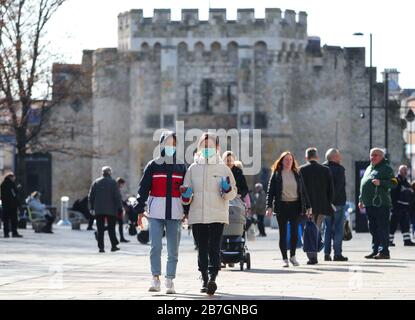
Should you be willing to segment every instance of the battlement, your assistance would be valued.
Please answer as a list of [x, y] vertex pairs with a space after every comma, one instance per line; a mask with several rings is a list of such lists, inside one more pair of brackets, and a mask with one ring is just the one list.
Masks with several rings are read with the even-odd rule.
[[[254, 24], [257, 22], [263, 22], [264, 19], [257, 19], [255, 16], [255, 9], [237, 9], [237, 20], [227, 20], [227, 9], [213, 8], [209, 10], [209, 20], [205, 21], [199, 20], [199, 9], [181, 9], [181, 21], [175, 21], [171, 20], [171, 9], [154, 9], [153, 16], [148, 18], [144, 18], [142, 9], [134, 9], [118, 15], [120, 29], [130, 28], [131, 23], [146, 24], [163, 25], [168, 24], [177, 25], [178, 23], [184, 25], [195, 25], [208, 22], [213, 25], [220, 23], [225, 23]], [[267, 24], [283, 23], [287, 25], [295, 26], [296, 24], [307, 25], [307, 13], [301, 11], [297, 15], [295, 11], [287, 9], [282, 16], [282, 10], [278, 8], [265, 8], [265, 22]]]
[[237, 9], [237, 20], [228, 20], [227, 15], [227, 9], [209, 9], [209, 17], [207, 21], [199, 19], [199, 9], [181, 9], [181, 20], [177, 21], [172, 21], [170, 9], [154, 9], [153, 17], [144, 17], [143, 9], [135, 9], [118, 15], [119, 50], [136, 50], [134, 43], [134, 39], [153, 39], [196, 38], [202, 39], [207, 37], [224, 38], [275, 37], [306, 40], [307, 36], [307, 13], [290, 10], [283, 11], [278, 8], [265, 8], [265, 18], [256, 18], [254, 9]]

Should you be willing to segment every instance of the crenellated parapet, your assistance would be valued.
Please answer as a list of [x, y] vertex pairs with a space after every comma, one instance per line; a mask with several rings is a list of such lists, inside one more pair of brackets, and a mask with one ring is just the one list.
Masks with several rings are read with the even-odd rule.
[[230, 39], [238, 42], [245, 46], [254, 41], [266, 41], [274, 49], [279, 49], [282, 39], [300, 41], [307, 40], [307, 14], [303, 12], [296, 13], [293, 9], [283, 11], [278, 8], [266, 8], [265, 13], [265, 18], [256, 18], [254, 9], [237, 9], [237, 20], [228, 20], [226, 9], [209, 9], [209, 20], [199, 20], [199, 9], [182, 9], [180, 21], [171, 20], [171, 9], [155, 9], [152, 17], [144, 17], [142, 8], [119, 14], [118, 18], [119, 50], [124, 51], [139, 51], [143, 41], [153, 40], [158, 42], [162, 45], [175, 45], [183, 40], [191, 45], [199, 40], [207, 38], [212, 38], [223, 44]]

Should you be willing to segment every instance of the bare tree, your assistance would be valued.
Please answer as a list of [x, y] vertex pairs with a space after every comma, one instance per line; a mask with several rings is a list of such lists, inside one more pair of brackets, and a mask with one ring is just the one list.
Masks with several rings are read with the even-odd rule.
[[[16, 171], [17, 178], [25, 190], [25, 157], [31, 142], [38, 138], [48, 113], [57, 101], [50, 99], [51, 87], [49, 79], [50, 75], [51, 56], [47, 50], [47, 45], [44, 40], [47, 24], [55, 13], [66, 0], [0, 0], [0, 113], [3, 117], [2, 132], [7, 131], [15, 137], [15, 144], [17, 152]], [[40, 122], [33, 124], [30, 120], [35, 113]]]

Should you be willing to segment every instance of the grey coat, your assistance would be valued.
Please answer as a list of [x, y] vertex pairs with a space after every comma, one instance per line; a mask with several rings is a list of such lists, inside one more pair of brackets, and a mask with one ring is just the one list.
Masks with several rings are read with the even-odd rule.
[[97, 179], [91, 186], [88, 197], [91, 209], [95, 211], [95, 215], [110, 215], [115, 216], [122, 208], [121, 196], [119, 188], [116, 181], [112, 178], [108, 176], [104, 176]]

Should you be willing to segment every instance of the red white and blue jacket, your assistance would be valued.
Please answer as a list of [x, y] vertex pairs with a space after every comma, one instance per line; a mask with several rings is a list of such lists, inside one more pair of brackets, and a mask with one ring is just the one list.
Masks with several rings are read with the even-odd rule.
[[183, 183], [187, 168], [185, 164], [174, 161], [173, 163], [166, 163], [162, 157], [150, 161], [145, 168], [141, 179], [139, 185], [135, 210], [139, 213], [143, 213], [147, 204], [149, 217], [157, 219], [177, 220], [182, 219], [184, 213], [188, 213], [189, 207], [181, 203], [180, 192], [179, 188]]

